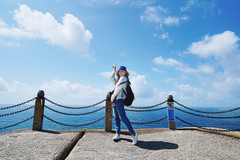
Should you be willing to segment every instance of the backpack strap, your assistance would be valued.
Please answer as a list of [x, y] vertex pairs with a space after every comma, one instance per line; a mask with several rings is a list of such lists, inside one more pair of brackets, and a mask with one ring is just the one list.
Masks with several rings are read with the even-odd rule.
[[120, 85], [125, 83], [129, 81], [125, 81], [123, 82], [122, 82], [116, 87], [120, 86]]
[[127, 96], [127, 94], [124, 89], [121, 90], [124, 92], [125, 96]]
[[[121, 82], [118, 86], [127, 82], [129, 81], [123, 81], [125, 82]], [[124, 92], [125, 96], [127, 96], [127, 94], [124, 90], [124, 89], [121, 90]]]

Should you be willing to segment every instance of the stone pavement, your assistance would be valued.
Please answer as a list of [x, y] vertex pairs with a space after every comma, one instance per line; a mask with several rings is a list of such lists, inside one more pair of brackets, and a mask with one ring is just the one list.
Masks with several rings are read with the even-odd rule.
[[93, 131], [87, 132], [81, 140], [77, 144], [71, 152], [67, 159], [68, 160], [77, 160], [81, 159], [98, 160], [144, 160], [159, 160], [163, 159], [176, 160], [176, 159], [183, 160], [189, 159], [190, 160], [201, 160], [205, 159], [214, 160], [224, 160], [228, 159], [235, 160], [240, 160], [240, 139], [214, 134], [201, 132], [196, 130], [175, 130], [175, 131], [159, 129], [160, 130], [154, 129], [156, 130], [139, 130], [139, 140], [136, 146], [132, 145], [131, 136], [126, 133], [120, 136], [122, 139], [118, 142], [113, 142], [112, 139], [115, 133], [108, 133], [101, 131]]
[[0, 134], [0, 160], [46, 160], [59, 159], [59, 157], [65, 157], [69, 154], [67, 153], [75, 141], [77, 142], [81, 137], [81, 132], [77, 131], [44, 131], [38, 132], [40, 131], [24, 130], [17, 130], [11, 132]]
[[199, 131], [190, 127], [189, 129], [167, 130], [169, 129], [142, 129], [136, 130], [139, 134], [139, 140], [137, 145], [132, 145], [131, 136], [125, 131], [122, 133], [120, 142], [113, 142], [112, 137], [116, 134], [113, 132], [105, 132], [102, 130], [90, 130], [85, 133], [81, 131], [51, 131], [47, 130], [43, 131], [21, 130], [0, 134], [0, 160], [46, 160], [61, 159], [74, 160], [84, 159], [97, 160], [109, 159], [130, 160], [136, 159], [139, 160], [157, 160], [166, 159], [173, 160], [177, 159], [181, 160], [190, 159], [188, 160], [200, 159], [219, 160], [223, 159], [240, 160], [240, 132], [234, 132], [226, 133], [230, 136], [224, 136], [219, 134], [215, 134]]

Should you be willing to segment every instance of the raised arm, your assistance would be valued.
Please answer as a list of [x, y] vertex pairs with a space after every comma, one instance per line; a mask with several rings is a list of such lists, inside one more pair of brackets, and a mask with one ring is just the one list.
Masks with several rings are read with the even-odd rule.
[[113, 80], [114, 85], [116, 81], [115, 77], [115, 73], [117, 73], [113, 70], [111, 74], [111, 78], [110, 78], [112, 82]]

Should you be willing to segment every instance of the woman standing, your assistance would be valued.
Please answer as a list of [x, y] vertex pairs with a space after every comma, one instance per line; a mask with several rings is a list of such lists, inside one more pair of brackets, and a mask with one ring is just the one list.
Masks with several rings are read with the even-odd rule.
[[[114, 64], [111, 78], [115, 85], [115, 89], [114, 92], [111, 97], [111, 103], [113, 104], [114, 116], [115, 120], [115, 124], [116, 134], [113, 140], [116, 141], [120, 140], [120, 129], [121, 131], [120, 123], [121, 125], [120, 120], [125, 124], [129, 131], [132, 137], [133, 142], [132, 143], [137, 145], [138, 133], [134, 131], [132, 126], [129, 120], [126, 115], [126, 113], [124, 107], [124, 100], [126, 96], [123, 91], [123, 88], [125, 92], [128, 82], [130, 85], [130, 82], [128, 78], [129, 74], [127, 71], [126, 67], [123, 66], [122, 65], [116, 73], [116, 67]], [[117, 79], [115, 79], [115, 72], [117, 76]]]

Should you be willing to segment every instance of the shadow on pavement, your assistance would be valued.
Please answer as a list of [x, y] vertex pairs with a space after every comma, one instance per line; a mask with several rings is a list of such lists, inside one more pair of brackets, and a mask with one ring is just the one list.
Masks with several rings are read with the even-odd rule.
[[[140, 147], [139, 148], [151, 150], [155, 150], [170, 149], [176, 149], [178, 148], [178, 144], [168, 142], [158, 141], [142, 141], [140, 140], [138, 141], [136, 146]], [[132, 140], [130, 139], [125, 138], [121, 138], [121, 140], [128, 141], [128, 142], [132, 142]]]
[[159, 141], [138, 141], [136, 146], [138, 146], [140, 148], [151, 150], [155, 150], [170, 149], [177, 149], [178, 147], [178, 145], [174, 143]]

